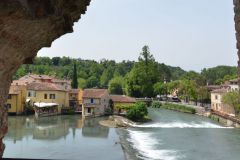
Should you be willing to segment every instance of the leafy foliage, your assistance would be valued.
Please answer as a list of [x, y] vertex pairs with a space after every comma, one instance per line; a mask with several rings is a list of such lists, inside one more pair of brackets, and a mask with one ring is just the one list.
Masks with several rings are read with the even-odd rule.
[[195, 114], [196, 112], [196, 110], [194, 108], [188, 107], [184, 105], [174, 104], [169, 103], [166, 103], [160, 107], [162, 108], [172, 110], [178, 111], [181, 112]]
[[148, 111], [146, 105], [143, 103], [137, 103], [131, 107], [127, 112], [127, 116], [126, 114], [127, 118], [128, 118], [134, 121], [143, 121], [148, 114]]
[[240, 112], [240, 93], [237, 91], [231, 91], [233, 92], [229, 92], [225, 94], [224, 94], [222, 99], [224, 103], [229, 105], [233, 107], [234, 107], [236, 114], [239, 114]]
[[113, 94], [123, 95], [124, 91], [124, 78], [119, 76], [120, 77], [116, 77], [110, 80], [109, 85], [109, 91], [112, 95]]
[[153, 108], [160, 108], [162, 105], [162, 103], [157, 101], [154, 101], [151, 106]]

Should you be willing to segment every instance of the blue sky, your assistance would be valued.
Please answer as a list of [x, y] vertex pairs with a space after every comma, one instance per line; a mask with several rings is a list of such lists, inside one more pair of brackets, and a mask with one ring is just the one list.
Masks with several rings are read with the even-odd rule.
[[118, 62], [124, 60], [137, 60], [140, 52], [143, 45], [148, 45], [152, 53], [157, 61], [163, 63], [174, 66], [179, 66], [186, 70], [194, 70], [199, 71], [205, 67], [211, 67], [219, 65], [237, 65], [237, 57], [234, 23], [233, 17], [234, 17], [232, 0], [92, 0], [91, 4], [88, 8], [86, 14], [82, 16], [81, 20], [74, 25], [74, 32], [63, 36], [53, 42], [51, 48], [45, 48], [39, 51], [38, 56], [68, 56], [76, 58], [100, 60], [103, 58], [116, 60]]

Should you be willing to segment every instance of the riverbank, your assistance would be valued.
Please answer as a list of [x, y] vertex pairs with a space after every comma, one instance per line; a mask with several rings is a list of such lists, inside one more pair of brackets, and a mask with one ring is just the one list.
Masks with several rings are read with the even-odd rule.
[[106, 127], [113, 128], [125, 128], [133, 126], [139, 124], [137, 123], [132, 121], [126, 118], [121, 116], [113, 115], [114, 116], [109, 116], [109, 118], [108, 119], [99, 121], [99, 124]]
[[187, 104], [171, 103], [167, 102], [169, 103], [154, 102], [152, 108], [159, 108], [176, 111], [178, 112], [194, 114], [200, 116], [206, 117], [211, 119], [224, 126], [229, 127], [240, 128], [240, 119], [216, 111], [206, 110], [205, 109], [205, 108], [197, 106]]

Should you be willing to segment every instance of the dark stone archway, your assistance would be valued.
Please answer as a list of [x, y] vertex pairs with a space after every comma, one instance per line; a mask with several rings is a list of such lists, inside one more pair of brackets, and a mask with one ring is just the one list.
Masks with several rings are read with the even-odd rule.
[[[7, 131], [7, 112], [4, 106], [5, 101], [6, 101], [12, 76], [19, 66], [24, 63], [30, 63], [37, 53], [42, 47], [49, 47], [53, 41], [62, 35], [73, 31], [72, 27], [74, 22], [80, 19], [81, 14], [85, 14], [86, 8], [90, 4], [90, 0], [0, 0], [0, 158], [3, 153], [4, 147], [2, 140]], [[234, 16], [236, 33], [238, 55], [240, 60], [240, 0], [233, 0], [234, 6], [235, 18]], [[240, 61], [238, 61], [238, 66], [240, 66]], [[240, 69], [238, 73], [240, 76]]]
[[7, 131], [7, 111], [4, 106], [7, 97], [12, 76], [19, 66], [24, 63], [31, 63], [33, 58], [34, 58], [39, 50], [43, 47], [50, 47], [52, 42], [64, 34], [73, 32], [73, 23], [80, 19], [81, 15], [85, 13], [86, 9], [90, 2], [90, 0], [0, 0], [0, 158], [2, 157], [4, 146], [2, 140]]

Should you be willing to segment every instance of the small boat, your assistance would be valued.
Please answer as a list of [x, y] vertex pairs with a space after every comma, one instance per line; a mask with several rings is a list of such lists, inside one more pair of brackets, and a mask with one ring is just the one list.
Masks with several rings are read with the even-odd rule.
[[36, 118], [40, 117], [44, 117], [49, 116], [57, 115], [59, 114], [58, 109], [58, 104], [56, 103], [51, 103], [39, 102], [35, 102], [34, 105], [34, 109]]

